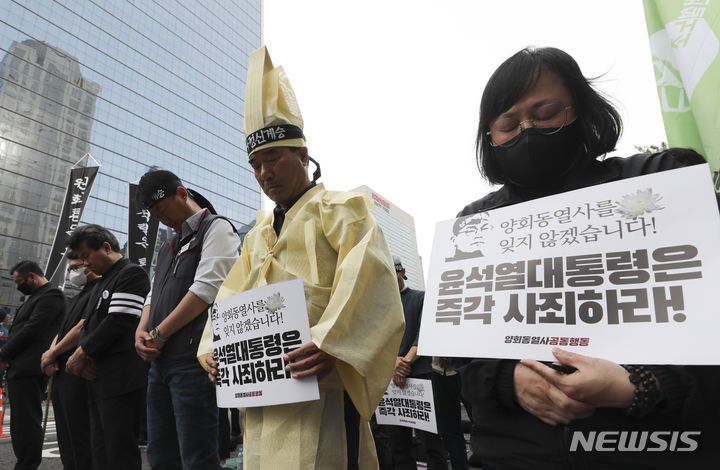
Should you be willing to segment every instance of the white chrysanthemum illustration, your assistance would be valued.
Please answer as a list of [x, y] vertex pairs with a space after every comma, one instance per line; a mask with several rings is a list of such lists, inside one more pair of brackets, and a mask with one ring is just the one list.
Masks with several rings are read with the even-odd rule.
[[658, 204], [662, 197], [658, 194], [653, 194], [652, 188], [648, 188], [644, 190], [639, 190], [635, 193], [627, 194], [623, 196], [621, 201], [616, 201], [619, 207], [615, 210], [626, 218], [630, 218], [634, 219], [641, 215], [665, 208]]
[[273, 313], [285, 307], [285, 300], [280, 293], [276, 293], [269, 296], [266, 300], [265, 307], [268, 312]]

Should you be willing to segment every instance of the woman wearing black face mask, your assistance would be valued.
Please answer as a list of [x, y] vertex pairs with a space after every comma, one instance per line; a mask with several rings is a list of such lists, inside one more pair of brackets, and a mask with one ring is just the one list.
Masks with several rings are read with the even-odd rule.
[[[481, 456], [484, 469], [550, 469], [607, 468], [650, 469], [677, 468], [682, 463], [687, 468], [708, 468], [702, 464], [720, 459], [717, 443], [720, 438], [720, 367], [622, 366], [603, 359], [559, 352], [557, 362], [570, 367], [561, 373], [534, 361], [527, 364], [514, 360], [471, 360], [462, 372], [463, 395], [472, 405], [474, 421], [473, 447]], [[491, 183], [503, 185], [500, 189], [465, 207], [457, 216], [472, 214], [589, 186], [704, 162], [703, 157], [689, 149], [671, 149], [655, 154], [597, 160], [616, 146], [622, 126], [619, 114], [609, 102], [594, 90], [570, 55], [555, 48], [527, 48], [510, 57], [493, 73], [482, 96], [477, 142], [477, 158], [482, 175]], [[624, 430], [672, 432], [701, 431], [700, 448], [691, 452], [626, 452], [570, 451], [576, 430], [584, 434], [607, 432], [610, 439], [617, 441]], [[640, 376], [639, 386], [630, 381]]]

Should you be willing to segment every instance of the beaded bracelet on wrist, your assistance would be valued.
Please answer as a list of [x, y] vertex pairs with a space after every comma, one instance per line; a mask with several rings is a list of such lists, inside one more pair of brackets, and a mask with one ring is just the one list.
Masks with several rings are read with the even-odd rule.
[[654, 408], [659, 398], [659, 391], [657, 382], [651, 371], [645, 366], [624, 365], [623, 367], [629, 372], [629, 380], [635, 387], [633, 401], [630, 407], [624, 411], [628, 416], [641, 417], [650, 413]]

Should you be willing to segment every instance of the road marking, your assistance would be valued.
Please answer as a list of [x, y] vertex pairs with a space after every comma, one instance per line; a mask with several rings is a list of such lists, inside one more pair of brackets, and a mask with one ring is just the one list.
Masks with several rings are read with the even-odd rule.
[[[57, 444], [57, 439], [56, 424], [54, 420], [48, 420], [47, 425], [45, 437], [45, 441], [43, 443], [42, 458], [60, 458], [59, 447]], [[53, 437], [56, 440], [48, 440]], [[46, 447], [51, 446], [53, 447]]]

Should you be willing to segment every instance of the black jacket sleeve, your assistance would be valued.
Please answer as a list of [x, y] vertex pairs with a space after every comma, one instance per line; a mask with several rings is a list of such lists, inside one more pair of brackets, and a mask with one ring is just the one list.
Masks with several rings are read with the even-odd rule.
[[141, 315], [144, 300], [150, 289], [150, 282], [148, 276], [142, 268], [136, 265], [131, 264], [120, 273], [120, 277], [111, 294], [107, 316], [87, 335], [81, 338], [80, 343], [85, 353], [94, 359], [101, 355], [118, 339], [124, 337], [134, 337], [135, 332]]
[[[463, 393], [468, 401], [472, 403], [484, 400], [491, 400], [505, 407], [516, 407], [513, 375], [517, 360], [471, 359], [453, 361], [456, 366], [462, 366], [463, 382]], [[652, 366], [650, 368], [657, 379], [665, 399], [656, 412], [686, 415], [701, 403], [709, 403], [702, 390], [709, 390], [706, 376], [720, 377], [719, 367], [714, 374], [710, 372], [712, 367]], [[608, 163], [621, 179], [706, 163], [703, 157], [692, 149], [672, 148], [653, 154], [637, 154], [625, 159], [613, 158]], [[489, 203], [484, 198], [470, 205], [458, 213], [458, 217], [486, 209], [485, 205]], [[496, 198], [503, 197], [503, 193], [499, 191], [489, 195]], [[720, 209], [720, 195], [716, 195]], [[716, 390], [720, 390], [713, 382]]]
[[[32, 344], [42, 340], [47, 337], [51, 337], [55, 335], [57, 331], [48, 332], [48, 325], [54, 325], [58, 325], [57, 319], [62, 318], [65, 312], [65, 300], [61, 291], [56, 288], [51, 288], [46, 292], [44, 292], [34, 305], [32, 311], [27, 319], [23, 322], [22, 327], [17, 333], [10, 335], [4, 347], [2, 348], [3, 356], [11, 360], [16, 356], [21, 353]], [[53, 326], [52, 329], [57, 329]]]

